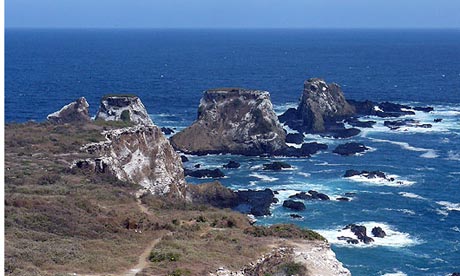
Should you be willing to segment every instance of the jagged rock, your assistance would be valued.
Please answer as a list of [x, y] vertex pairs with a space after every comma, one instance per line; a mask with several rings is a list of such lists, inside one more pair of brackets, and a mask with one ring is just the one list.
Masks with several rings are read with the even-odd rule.
[[333, 151], [333, 153], [346, 156], [352, 155], [357, 153], [361, 153], [366, 151], [370, 149], [366, 147], [366, 146], [360, 143], [352, 142], [348, 142], [350, 143], [341, 144], [336, 147]]
[[263, 170], [281, 171], [283, 169], [291, 168], [291, 165], [288, 164], [284, 162], [273, 162], [271, 163], [263, 164]]
[[199, 164], [195, 164], [194, 167], [195, 168], [200, 168], [201, 166], [201, 164], [197, 163]]
[[290, 214], [289, 216], [292, 218], [299, 219], [304, 218], [300, 215], [296, 214]]
[[136, 96], [130, 95], [107, 95], [102, 98], [100, 106], [96, 116], [96, 120], [115, 121], [119, 121], [130, 122], [134, 124], [139, 124], [149, 126], [153, 125], [153, 122], [149, 116], [143, 104], [140, 99]]
[[346, 202], [350, 201], [350, 199], [346, 197], [339, 197], [335, 199], [338, 201], [342, 201]]
[[408, 115], [414, 115], [415, 113], [412, 107], [405, 105], [387, 102], [377, 103], [371, 101], [365, 100], [367, 101], [362, 101], [348, 100], [349, 103], [355, 108], [356, 114], [361, 115], [366, 115], [377, 116], [382, 118], [393, 117], [398, 117]]
[[61, 108], [60, 110], [50, 114], [46, 117], [49, 122], [60, 124], [69, 123], [82, 123], [89, 122], [91, 119], [89, 115], [89, 105], [83, 96], [75, 101]]
[[244, 213], [248, 213], [252, 214], [256, 216], [270, 215], [270, 207], [272, 203], [279, 202], [274, 196], [273, 190], [268, 189], [259, 191], [253, 190], [241, 191], [237, 191], [236, 193], [238, 197], [237, 205], [234, 209]]
[[279, 122], [271, 104], [269, 93], [265, 91], [227, 88], [210, 90], [205, 92], [200, 103], [197, 120], [189, 127], [173, 136], [170, 141], [174, 147], [182, 152], [195, 154], [226, 153], [248, 155], [271, 155], [275, 152], [286, 147], [285, 140], [286, 135]]
[[304, 135], [301, 133], [290, 133], [286, 135], [286, 143], [301, 144], [302, 144], [304, 139]]
[[388, 178], [384, 172], [378, 171], [361, 171], [351, 170], [347, 170], [343, 177], [346, 177], [347, 178], [355, 176], [361, 176], [365, 177], [369, 179], [379, 178], [391, 181], [394, 181], [394, 179], [390, 178]]
[[240, 163], [239, 163], [235, 161], [232, 160], [230, 161], [226, 164], [223, 165], [224, 168], [231, 169], [235, 169], [240, 167]]
[[[183, 169], [181, 165], [181, 159], [171, 146], [166, 138], [158, 127], [153, 125], [149, 126], [138, 125], [137, 126], [111, 130], [104, 132], [106, 140], [102, 142], [89, 144], [82, 147], [82, 150], [97, 156], [92, 162], [94, 167], [103, 172], [109, 172], [115, 175], [119, 179], [125, 181], [130, 181], [139, 184], [155, 195], [164, 195], [181, 198], [185, 198], [185, 190], [186, 186]], [[80, 166], [86, 166], [82, 162]]]
[[301, 193], [297, 193], [293, 195], [290, 195], [289, 198], [292, 198], [304, 200], [311, 200], [312, 198], [312, 196], [311, 195], [306, 193], [307, 192], [299, 192]]
[[404, 126], [409, 127], [417, 127], [426, 128], [430, 128], [433, 126], [430, 124], [421, 124], [419, 121], [411, 119], [403, 119], [405, 120], [388, 121], [384, 121], [384, 125], [393, 130], [395, 130], [399, 128]]
[[372, 232], [373, 236], [375, 237], [384, 238], [386, 235], [385, 231], [380, 227], [374, 227], [371, 232]]
[[189, 161], [189, 160], [185, 155], [181, 155], [180, 157], [182, 162], [184, 163]]
[[347, 170], [345, 174], [344, 173], [344, 177], [346, 177], [346, 178], [358, 175], [362, 174], [360, 173], [362, 172], [355, 170]]
[[166, 135], [170, 135], [176, 132], [173, 130], [173, 129], [165, 127], [162, 127], [161, 129], [164, 134]]
[[316, 191], [312, 190], [309, 190], [308, 192], [312, 197], [312, 199], [326, 200], [330, 200], [329, 196], [325, 195], [327, 194], [320, 193]]
[[225, 176], [225, 174], [220, 170], [216, 168], [217, 169], [210, 170], [212, 169], [207, 169], [195, 170], [195, 171], [187, 169], [184, 170], [185, 175], [197, 178], [204, 178], [208, 177], [213, 178], [221, 178]]
[[372, 238], [367, 236], [367, 230], [365, 226], [353, 224], [349, 224], [343, 229], [349, 229], [355, 234], [359, 241], [364, 242], [362, 243], [368, 244], [374, 241]]
[[306, 208], [304, 204], [304, 203], [298, 201], [290, 200], [285, 200], [283, 203], [283, 207], [298, 211], [306, 210], [304, 209]]
[[432, 107], [413, 107], [414, 110], [419, 111], [425, 112], [427, 113], [432, 111], [435, 109]]
[[442, 122], [443, 119], [441, 118], [435, 118], [433, 121], [436, 123]]

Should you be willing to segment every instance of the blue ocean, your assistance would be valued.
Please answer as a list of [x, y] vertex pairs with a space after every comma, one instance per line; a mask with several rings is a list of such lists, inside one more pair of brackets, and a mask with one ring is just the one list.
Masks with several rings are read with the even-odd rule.
[[[223, 155], [191, 156], [186, 166], [192, 167], [198, 163], [207, 168], [220, 168], [231, 159], [243, 164], [239, 169], [222, 169], [227, 176], [219, 181], [234, 189], [274, 189], [280, 202], [272, 206], [272, 216], [257, 217], [259, 224], [292, 223], [313, 229], [327, 237], [338, 258], [356, 276], [381, 275], [445, 275], [460, 270], [460, 30], [43, 30], [7, 29], [5, 37], [5, 122], [45, 121], [46, 116], [79, 97], [85, 95], [90, 105], [91, 113], [95, 114], [102, 96], [109, 93], [133, 93], [140, 97], [157, 125], [179, 130], [194, 122], [203, 90], [218, 87], [241, 87], [269, 90], [277, 114], [297, 105], [306, 78], [317, 77], [340, 84], [348, 99], [397, 102], [405, 104], [434, 107], [434, 111], [427, 113], [417, 111], [415, 115], [406, 117], [433, 124], [432, 128], [406, 128], [391, 130], [383, 125], [383, 119], [370, 117], [378, 122], [373, 128], [365, 129], [356, 137], [338, 140], [308, 134], [305, 141], [316, 141], [328, 144], [330, 149], [308, 158], [266, 158]], [[351, 245], [336, 239], [340, 230], [349, 223], [364, 224], [369, 230], [376, 225], [382, 227], [388, 236], [369, 245]], [[355, 193], [351, 201], [305, 201], [306, 210], [299, 212], [301, 220], [289, 217], [292, 212], [282, 207], [282, 201], [296, 192], [314, 190], [325, 193], [334, 199], [348, 193]], [[373, 150], [360, 155], [344, 157], [331, 153], [335, 145], [350, 141], [362, 142]], [[377, 181], [360, 178], [343, 178], [347, 169], [382, 171], [398, 180], [394, 182]], [[279, 172], [262, 171], [262, 164], [275, 160], [281, 160], [293, 165], [292, 169]], [[210, 181], [188, 178], [191, 183]], [[433, 123], [434, 119], [443, 119], [438, 123]]]

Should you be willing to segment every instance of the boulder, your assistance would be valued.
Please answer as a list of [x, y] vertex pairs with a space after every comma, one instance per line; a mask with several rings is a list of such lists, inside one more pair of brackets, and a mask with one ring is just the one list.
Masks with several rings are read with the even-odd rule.
[[350, 229], [356, 236], [358, 240], [366, 244], [368, 244], [374, 241], [372, 238], [367, 236], [367, 230], [365, 226], [353, 224], [349, 224], [343, 229]]
[[264, 189], [266, 190], [262, 190], [256, 191], [257, 190], [237, 191], [236, 193], [238, 197], [237, 204], [234, 209], [244, 213], [249, 213], [255, 216], [271, 215], [270, 208], [271, 204], [278, 202], [274, 195], [273, 191], [269, 189]]
[[346, 178], [358, 175], [361, 175], [361, 172], [356, 170], [347, 170], [345, 174], [344, 173], [344, 177], [346, 177]]
[[291, 165], [288, 164], [284, 162], [273, 162], [271, 163], [263, 164], [263, 170], [280, 171], [283, 169], [291, 168]]
[[185, 176], [189, 176], [197, 178], [221, 178], [225, 176], [225, 175], [221, 170], [216, 168], [212, 170], [210, 169], [191, 170], [187, 169], [184, 170]]
[[189, 161], [188, 157], [184, 156], [186, 155], [181, 155], [180, 157], [182, 162], [184, 163]]
[[427, 113], [432, 111], [435, 109], [432, 107], [413, 107], [413, 110], [425, 112]]
[[283, 203], [283, 207], [297, 211], [301, 211], [306, 209], [304, 203], [298, 201], [290, 200], [285, 200]]
[[386, 235], [385, 231], [380, 227], [374, 227], [371, 232], [372, 233], [374, 237], [384, 238]]
[[296, 214], [290, 214], [289, 216], [292, 218], [297, 219], [299, 219], [304, 218], [300, 215]]
[[162, 127], [161, 129], [164, 134], [166, 135], [170, 135], [176, 132], [173, 130], [173, 129], [165, 127]]
[[47, 117], [47, 121], [58, 124], [71, 123], [85, 123], [90, 121], [91, 119], [89, 115], [89, 105], [83, 96], [75, 101], [61, 108], [60, 110], [50, 114]]
[[312, 197], [312, 199], [326, 200], [330, 200], [329, 196], [325, 195], [327, 194], [320, 193], [316, 191], [312, 190], [309, 190], [308, 192]]
[[139, 124], [149, 126], [153, 125], [153, 122], [148, 114], [148, 113], [140, 99], [136, 96], [132, 95], [106, 95], [101, 99], [101, 103], [98, 111], [96, 116], [96, 120], [113, 121], [119, 121], [128, 122], [137, 125]]
[[366, 100], [367, 101], [362, 101], [348, 100], [349, 104], [353, 106], [355, 110], [357, 115], [366, 115], [377, 116], [382, 118], [393, 117], [398, 117], [408, 115], [414, 115], [415, 113], [412, 107], [405, 105], [398, 104], [389, 102], [378, 103]]
[[290, 195], [289, 198], [299, 199], [304, 200], [309, 200], [313, 199], [311, 195], [305, 192], [299, 192], [301, 193], [297, 193], [293, 195]]
[[436, 123], [442, 122], [443, 119], [441, 118], [435, 118], [433, 121]]
[[360, 120], [356, 117], [351, 117], [347, 119], [344, 121], [354, 127], [367, 128], [372, 128], [376, 123], [376, 121], [369, 120], [367, 121], [362, 121]]
[[171, 137], [171, 143], [176, 149], [186, 153], [196, 154], [223, 153], [239, 154], [251, 156], [260, 155], [273, 155], [273, 153], [286, 147], [285, 140], [286, 135], [273, 109], [269, 93], [265, 91], [234, 88], [225, 88], [205, 91], [200, 103], [197, 120], [189, 127]]
[[345, 156], [353, 155], [359, 153], [365, 152], [366, 151], [370, 149], [366, 147], [366, 146], [360, 143], [352, 142], [348, 142], [350, 143], [341, 144], [336, 147], [333, 151], [333, 153], [334, 153]]
[[350, 199], [346, 197], [339, 197], [335, 199], [338, 201], [342, 201], [346, 202], [350, 201]]
[[286, 143], [298, 144], [302, 144], [304, 140], [304, 135], [301, 133], [290, 133], [286, 135]]
[[[106, 140], [102, 142], [88, 144], [82, 147], [83, 150], [94, 156], [90, 160], [91, 165], [97, 173], [110, 173], [114, 175], [119, 179], [125, 181], [130, 181], [143, 187], [155, 195], [167, 196], [184, 199], [186, 186], [181, 160], [159, 128], [153, 125], [149, 126], [139, 125], [137, 126], [110, 130], [103, 133]], [[78, 167], [78, 162], [74, 165]]]
[[328, 149], [328, 145], [315, 142], [310, 142], [312, 143], [305, 143], [299, 148], [292, 147], [288, 147], [282, 150], [277, 152], [276, 155], [291, 157], [309, 157], [314, 154], [322, 150], [324, 150]]
[[236, 169], [240, 167], [240, 163], [236, 162], [237, 161], [230, 160], [228, 163], [223, 165], [224, 168], [229, 169]]

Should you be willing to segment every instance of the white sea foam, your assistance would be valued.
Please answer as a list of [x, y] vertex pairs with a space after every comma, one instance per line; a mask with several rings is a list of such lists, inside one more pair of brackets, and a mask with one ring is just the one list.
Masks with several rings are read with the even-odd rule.
[[457, 226], [455, 226], [451, 228], [452, 230], [456, 232], [460, 232], [460, 228]]
[[[357, 239], [353, 232], [349, 229], [344, 230], [340, 229], [318, 230], [316, 231], [324, 236], [329, 242], [338, 246], [355, 247], [374, 247], [378, 246], [393, 247], [403, 247], [412, 246], [420, 243], [420, 241], [410, 235], [410, 234], [399, 231], [393, 227], [385, 223], [379, 222], [360, 222], [355, 224], [359, 225], [363, 225], [366, 227], [368, 236], [373, 238], [375, 241], [369, 244], [365, 244], [361, 242], [358, 244], [349, 244], [344, 240], [338, 240], [337, 237], [345, 236], [350, 238]], [[384, 230], [387, 235], [383, 238], [373, 237], [371, 231], [373, 227], [380, 227]]]
[[265, 175], [257, 173], [252, 173], [248, 176], [251, 176], [259, 179], [265, 182], [273, 182], [279, 180], [279, 178], [273, 177], [272, 177]]
[[301, 144], [287, 143], [286, 143], [288, 146], [296, 148], [301, 148], [302, 145]]
[[399, 196], [400, 195], [404, 197], [416, 199], [426, 200], [427, 199], [419, 195], [413, 193], [407, 192], [399, 192]]
[[394, 211], [402, 213], [411, 215], [415, 215], [416, 214], [413, 210], [405, 209], [397, 209], [389, 208], [385, 208], [382, 210], [390, 211]]
[[278, 116], [282, 114], [290, 108], [296, 108], [298, 107], [298, 103], [288, 102], [289, 103], [279, 104], [275, 104], [274, 103], [273, 108], [275, 112]]
[[444, 210], [451, 211], [460, 211], [460, 203], [454, 203], [447, 201], [437, 201], [436, 203], [442, 206]]
[[426, 158], [434, 158], [438, 157], [438, 156], [435, 150], [431, 149], [416, 147], [412, 146], [408, 143], [407, 142], [403, 142], [388, 140], [372, 138], [367, 138], [372, 141], [382, 143], [388, 143], [400, 146], [402, 148], [410, 151], [421, 152], [426, 152], [421, 155], [421, 157]]
[[309, 173], [302, 172], [298, 172], [298, 175], [300, 175], [308, 178], [309, 177], [312, 175]]
[[[360, 175], [356, 175], [354, 176], [346, 178], [354, 181], [371, 185], [384, 186], [399, 187], [406, 186], [410, 186], [417, 182], [412, 181], [401, 179], [400, 178], [400, 177], [396, 175], [387, 175], [387, 178], [376, 177], [374, 178], [368, 178], [364, 176]], [[392, 182], [391, 179], [395, 179]]]
[[382, 274], [382, 276], [407, 276], [407, 274], [401, 271], [394, 271], [396, 272]]
[[448, 155], [447, 159], [450, 160], [456, 161], [460, 161], [460, 153], [452, 150], [451, 149], [448, 153]]

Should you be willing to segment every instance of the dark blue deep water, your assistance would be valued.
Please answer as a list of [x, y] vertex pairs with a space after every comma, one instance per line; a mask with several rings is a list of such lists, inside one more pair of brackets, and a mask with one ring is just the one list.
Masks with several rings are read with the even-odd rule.
[[[272, 216], [259, 218], [259, 224], [289, 222], [317, 230], [329, 239], [338, 258], [356, 275], [445, 275], [460, 269], [460, 31], [308, 30], [26, 30], [6, 30], [5, 65], [5, 117], [7, 122], [43, 121], [47, 115], [80, 96], [86, 96], [94, 115], [102, 95], [109, 93], [133, 93], [139, 95], [157, 125], [184, 128], [194, 120], [202, 91], [210, 88], [236, 86], [269, 90], [277, 113], [297, 104], [305, 78], [321, 77], [341, 85], [347, 98], [397, 102], [433, 106], [436, 111], [429, 113], [417, 112], [414, 118], [426, 123], [432, 123], [435, 117], [444, 119], [429, 129], [409, 128], [404, 131], [389, 131], [380, 119], [375, 128], [365, 130], [358, 136], [348, 140], [360, 141], [371, 147], [372, 151], [359, 156], [343, 157], [332, 154], [330, 149], [309, 159], [278, 158], [294, 165], [292, 170], [277, 172], [262, 171], [260, 167], [267, 159], [224, 155], [193, 157], [187, 167], [199, 162], [208, 168], [219, 167], [230, 159], [242, 162], [239, 170], [225, 170], [224, 184], [235, 189], [261, 189], [267, 187], [278, 190], [281, 201], [296, 192], [314, 189], [336, 198], [347, 192], [357, 193], [351, 202], [306, 202], [307, 209], [301, 213], [303, 219], [292, 219], [280, 203], [273, 205]], [[350, 246], [336, 240], [337, 230], [350, 223], [362, 223], [370, 228], [380, 225], [389, 235], [370, 246]], [[383, 183], [345, 179], [341, 177], [347, 169], [380, 170], [397, 177], [403, 184]], [[306, 139], [327, 143], [331, 149], [341, 141], [309, 135]], [[200, 183], [195, 179], [188, 179], [194, 183]]]

